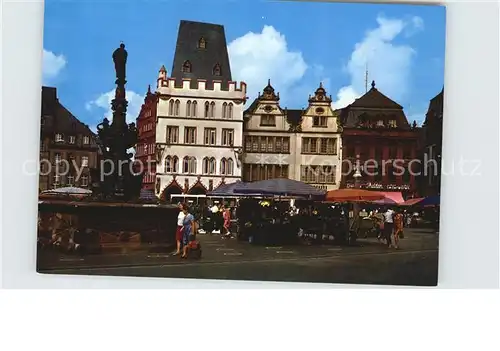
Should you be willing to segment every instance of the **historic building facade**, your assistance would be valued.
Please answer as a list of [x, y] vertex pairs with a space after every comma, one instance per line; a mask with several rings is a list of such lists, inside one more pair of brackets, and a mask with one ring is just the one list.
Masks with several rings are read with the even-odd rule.
[[252, 181], [277, 178], [282, 177], [302, 181], [323, 189], [330, 190], [338, 188], [340, 183], [341, 161], [341, 128], [336, 113], [331, 106], [332, 101], [321, 84], [313, 96], [309, 96], [308, 107], [302, 110], [282, 109], [279, 104], [279, 93], [277, 94], [269, 81], [263, 91], [244, 113], [244, 138], [243, 177], [244, 181]]
[[268, 85], [264, 88], [263, 93], [259, 95], [244, 113], [244, 143], [243, 166], [243, 180], [247, 182], [267, 179], [280, 178], [292, 178], [295, 173], [295, 156], [296, 140], [291, 132], [291, 124], [288, 118], [291, 112], [281, 108], [279, 104], [279, 94], [275, 94], [274, 89], [268, 81]]
[[339, 189], [341, 176], [342, 148], [341, 127], [337, 112], [332, 109], [332, 97], [327, 95], [321, 83], [313, 96], [308, 98], [309, 105], [302, 115], [297, 130], [297, 140], [296, 153], [300, 155], [300, 169], [296, 169], [295, 179], [305, 182], [325, 190]]
[[157, 99], [155, 134], [155, 151], [159, 160], [155, 172], [155, 190], [157, 195], [168, 198], [170, 194], [180, 193], [193, 194], [203, 194], [223, 184], [241, 180], [242, 163], [243, 107], [246, 101], [246, 84], [232, 81], [225, 35], [224, 26], [197, 22], [181, 21], [178, 36], [172, 71], [170, 77], [163, 65], [160, 70], [157, 81], [156, 95]]
[[79, 121], [72, 113], [61, 104], [57, 96], [57, 90], [53, 87], [42, 87], [41, 125], [40, 142], [40, 162], [39, 191], [68, 186], [90, 188], [92, 184], [91, 171], [98, 169], [98, 156], [99, 150], [95, 135], [88, 126]]
[[150, 86], [145, 96], [144, 101], [137, 119], [138, 141], [135, 152], [136, 168], [137, 172], [142, 171], [143, 175], [142, 184], [142, 189], [154, 190], [156, 179], [156, 153], [156, 123], [158, 100], [157, 94], [151, 92]]
[[443, 115], [444, 87], [441, 92], [431, 99], [429, 105], [425, 120], [421, 129], [422, 134], [421, 167], [419, 181], [421, 196], [431, 196], [440, 194], [441, 180], [441, 172], [442, 162], [441, 158], [442, 150], [443, 128]]
[[[339, 111], [343, 128], [342, 138], [343, 148], [343, 170], [342, 187], [353, 187], [358, 186], [362, 188], [384, 191], [399, 191], [406, 197], [413, 196], [417, 190], [415, 176], [418, 172], [420, 163], [416, 162], [419, 137], [419, 129], [414, 121], [412, 126], [408, 121], [401, 106], [380, 92], [375, 86], [375, 82], [372, 82], [372, 87], [366, 94], [357, 99], [351, 104]], [[361, 177], [356, 185], [354, 175], [356, 167], [360, 169]]]

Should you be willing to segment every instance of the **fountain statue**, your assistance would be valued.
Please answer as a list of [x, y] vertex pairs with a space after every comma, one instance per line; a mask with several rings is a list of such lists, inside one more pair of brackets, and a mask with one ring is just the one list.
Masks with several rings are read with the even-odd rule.
[[[124, 252], [133, 251], [162, 252], [170, 250], [175, 241], [175, 229], [179, 206], [171, 204], [159, 204], [155, 198], [146, 203], [139, 197], [142, 183], [142, 175], [134, 172], [132, 156], [129, 150], [135, 146], [138, 139], [138, 132], [135, 124], [126, 122], [127, 105], [125, 85], [126, 81], [126, 64], [128, 54], [123, 43], [112, 53], [116, 76], [115, 96], [111, 104], [113, 114], [111, 123], [106, 117], [97, 127], [98, 140], [101, 150], [101, 159], [98, 167], [91, 176], [93, 180], [92, 195], [84, 198], [61, 198], [39, 199], [39, 223], [49, 223], [45, 225], [39, 224], [38, 237], [40, 243], [52, 243], [55, 234], [49, 230], [55, 218], [67, 224], [67, 228], [58, 235], [65, 237], [68, 242], [77, 244], [81, 252], [107, 252], [108, 248], [112, 251], [118, 246]], [[51, 255], [47, 255], [44, 249], [45, 245], [40, 245], [38, 255], [38, 269], [42, 270], [52, 264]]]
[[115, 50], [112, 56], [114, 63], [116, 75], [116, 82], [115, 96], [111, 104], [113, 115], [113, 119], [111, 125], [106, 117], [97, 127], [98, 136], [101, 144], [103, 159], [101, 163], [100, 176], [101, 182], [98, 189], [104, 198], [112, 198], [118, 200], [131, 200], [139, 195], [142, 176], [134, 173], [132, 159], [131, 161], [132, 154], [127, 151], [135, 146], [138, 137], [137, 130], [134, 123], [127, 124], [126, 119], [126, 115], [128, 104], [125, 87], [126, 81], [126, 65], [128, 54], [123, 43]]

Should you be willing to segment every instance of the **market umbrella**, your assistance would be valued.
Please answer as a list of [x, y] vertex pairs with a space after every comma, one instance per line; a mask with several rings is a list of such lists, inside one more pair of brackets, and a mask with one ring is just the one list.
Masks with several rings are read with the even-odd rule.
[[235, 182], [221, 185], [215, 189], [207, 193], [208, 196], [235, 196], [239, 194], [235, 191], [236, 186], [237, 187], [244, 187], [246, 183], [245, 183], [239, 181]]
[[409, 199], [401, 204], [399, 205], [404, 206], [410, 206], [419, 205], [422, 200], [423, 202], [424, 198], [411, 198], [413, 199]]
[[380, 199], [380, 200], [373, 201], [374, 204], [387, 205], [396, 205], [399, 203], [394, 200], [386, 197], [384, 199]]
[[436, 206], [440, 205], [440, 196], [436, 195], [437, 196], [432, 196], [424, 198], [421, 202], [417, 203], [421, 206]]
[[234, 192], [244, 194], [258, 194], [280, 196], [316, 197], [324, 197], [325, 191], [305, 183], [285, 178], [278, 178], [276, 179], [265, 180], [247, 183], [235, 187]]
[[75, 187], [62, 187], [60, 188], [52, 189], [43, 191], [40, 195], [40, 197], [66, 196], [75, 197], [84, 197], [92, 195], [92, 191], [87, 189]]
[[358, 202], [368, 201], [385, 200], [385, 195], [376, 191], [372, 191], [361, 189], [338, 189], [336, 190], [332, 190], [327, 192], [326, 197], [326, 201], [333, 202], [347, 202], [351, 201]]
[[374, 201], [375, 204], [388, 205], [398, 205], [404, 202], [401, 192], [379, 192], [384, 195], [384, 199]]

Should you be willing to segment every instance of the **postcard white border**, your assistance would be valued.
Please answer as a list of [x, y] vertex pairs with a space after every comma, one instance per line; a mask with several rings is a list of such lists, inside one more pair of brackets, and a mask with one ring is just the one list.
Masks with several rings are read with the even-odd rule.
[[[444, 143], [443, 158], [458, 160], [462, 157], [466, 159], [478, 159], [481, 163], [481, 175], [470, 177], [458, 175], [443, 177], [439, 282], [439, 288], [490, 288], [499, 286], [499, 230], [498, 225], [499, 205], [498, 201], [499, 187], [498, 147], [499, 139], [499, 91], [498, 2], [455, 1], [448, 4], [447, 16]], [[310, 287], [306, 284], [270, 283], [107, 277], [53, 276], [36, 274], [35, 269], [37, 201], [37, 177], [21, 174], [23, 160], [36, 159], [38, 151], [43, 20], [43, 1], [3, 1], [2, 26], [2, 107], [1, 130], [2, 135], [1, 188], [2, 201], [1, 220], [2, 233], [1, 262], [2, 283], [3, 287], [32, 288], [197, 288], [225, 287], [268, 288]], [[335, 288], [358, 287], [350, 285], [334, 285]], [[333, 287], [327, 284], [314, 287]]]

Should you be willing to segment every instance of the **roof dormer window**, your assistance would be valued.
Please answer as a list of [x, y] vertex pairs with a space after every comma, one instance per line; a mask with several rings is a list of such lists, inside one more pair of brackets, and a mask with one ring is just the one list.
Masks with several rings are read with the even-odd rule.
[[191, 65], [190, 61], [185, 61], [183, 64], [182, 68], [182, 72], [185, 73], [191, 73], [192, 69], [192, 65]]
[[216, 64], [215, 65], [213, 69], [213, 75], [216, 76], [221, 76], [221, 68], [219, 64], [218, 63]]
[[198, 44], [198, 48], [201, 49], [205, 49], [206, 47], [206, 41], [203, 37], [199, 39]]

